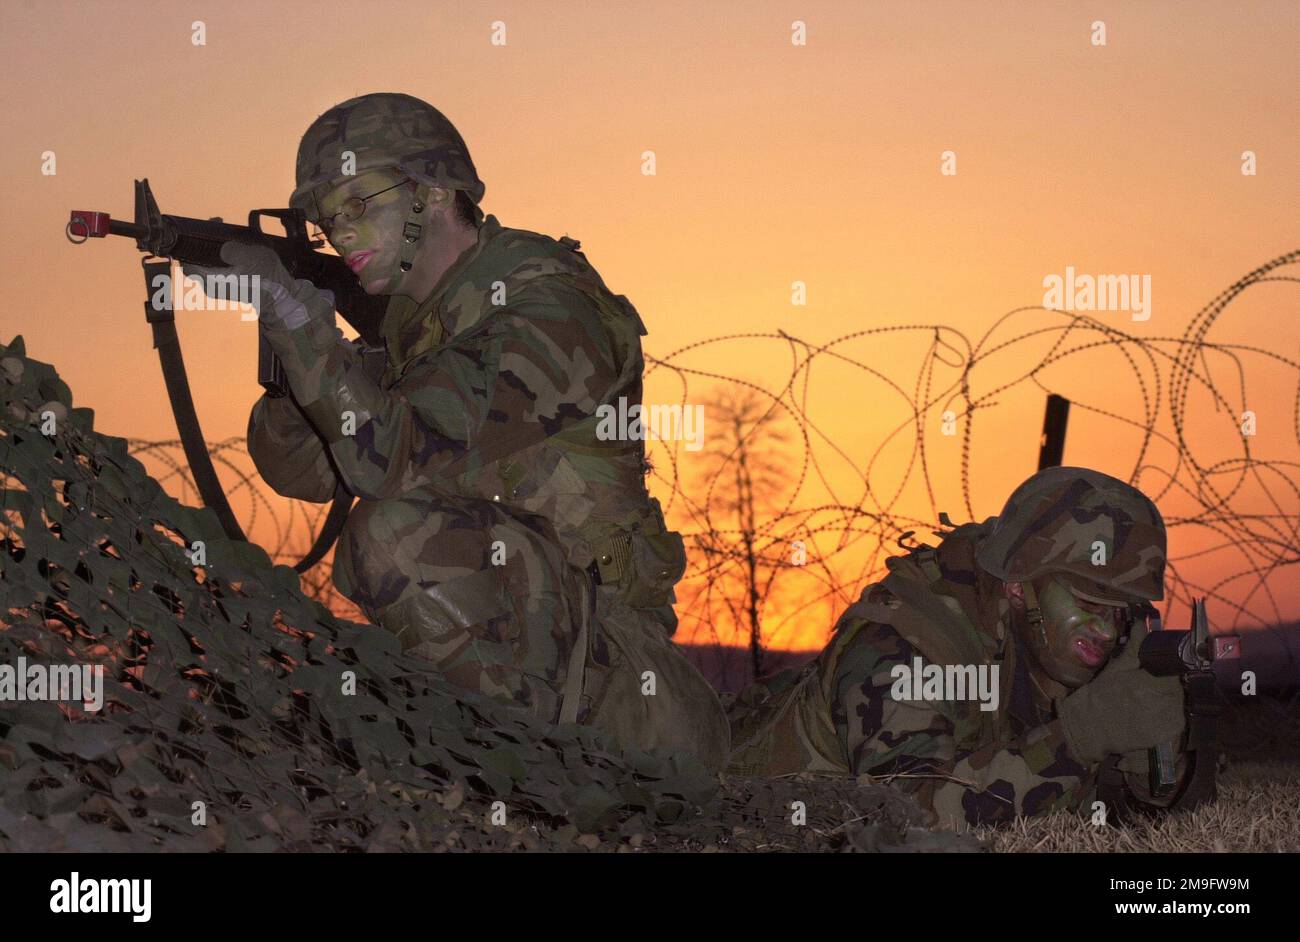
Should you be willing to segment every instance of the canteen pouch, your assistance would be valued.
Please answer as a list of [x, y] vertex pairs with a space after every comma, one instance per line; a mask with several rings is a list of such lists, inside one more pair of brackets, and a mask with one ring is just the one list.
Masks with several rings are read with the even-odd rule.
[[686, 567], [684, 542], [680, 534], [666, 528], [658, 500], [651, 498], [652, 507], [629, 527], [619, 529], [595, 546], [595, 565], [602, 585], [616, 588], [618, 599], [634, 609], [652, 609], [672, 604], [676, 600], [672, 589], [682, 577]]
[[675, 599], [673, 588], [685, 573], [686, 559], [683, 537], [678, 533], [667, 529], [657, 500], [652, 499], [653, 509], [630, 532], [630, 563], [619, 585], [619, 596], [630, 607], [638, 609], [654, 608], [671, 604]]

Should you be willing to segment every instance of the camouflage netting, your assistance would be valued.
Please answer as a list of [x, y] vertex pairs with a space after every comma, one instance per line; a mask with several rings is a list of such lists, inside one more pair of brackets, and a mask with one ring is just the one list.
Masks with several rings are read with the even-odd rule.
[[[972, 847], [971, 840], [919, 831], [914, 806], [886, 789], [804, 779], [719, 783], [688, 757], [624, 752], [586, 728], [544, 726], [502, 705], [454, 688], [401, 654], [392, 636], [372, 626], [342, 621], [302, 593], [292, 568], [274, 565], [261, 547], [226, 540], [212, 512], [178, 504], [128, 455], [125, 440], [94, 433], [92, 411], [73, 407], [70, 392], [51, 366], [29, 359], [20, 337], [0, 349], [0, 497], [0, 665], [94, 663], [104, 667], [104, 707], [96, 713], [69, 702], [0, 701], [0, 850], [359, 850], [481, 848], [951, 849]], [[807, 826], [790, 824], [795, 800], [807, 805]], [[194, 566], [188, 553], [201, 541], [207, 560]], [[348, 671], [355, 677], [355, 693], [344, 693]]]

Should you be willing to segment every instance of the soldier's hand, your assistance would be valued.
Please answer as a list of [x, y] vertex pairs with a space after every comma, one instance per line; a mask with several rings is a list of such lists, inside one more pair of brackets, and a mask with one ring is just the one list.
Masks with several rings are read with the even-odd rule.
[[292, 277], [274, 251], [266, 246], [228, 241], [221, 247], [221, 258], [231, 267], [216, 269], [187, 264], [183, 267], [187, 275], [193, 274], [202, 276], [205, 288], [211, 283], [207, 276], [215, 274], [249, 277], [256, 276], [260, 295], [255, 305], [262, 325], [274, 329], [296, 329], [315, 319], [334, 325], [334, 297], [331, 291], [318, 289], [309, 281]]
[[1138, 649], [1147, 632], [1144, 624], [1134, 626], [1124, 651], [1090, 682], [1056, 704], [1069, 747], [1080, 759], [1097, 763], [1110, 754], [1123, 754], [1152, 747], [1181, 737], [1185, 724], [1182, 682], [1178, 677], [1156, 677], [1141, 669], [1138, 659]]

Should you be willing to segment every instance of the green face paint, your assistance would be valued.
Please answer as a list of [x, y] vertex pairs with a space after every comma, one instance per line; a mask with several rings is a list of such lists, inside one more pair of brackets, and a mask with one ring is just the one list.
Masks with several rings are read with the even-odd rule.
[[329, 226], [330, 217], [342, 210], [345, 203], [352, 197], [370, 197], [360, 218], [348, 221], [342, 214], [333, 218], [334, 226], [326, 233], [330, 243], [356, 273], [363, 289], [370, 295], [397, 293], [403, 273], [399, 269], [403, 227], [414, 199], [412, 187], [402, 186], [380, 193], [378, 192], [404, 180], [404, 176], [396, 171], [378, 170], [362, 174], [318, 196], [322, 222]]
[[1043, 620], [1038, 627], [1026, 625], [1024, 633], [1038, 666], [1051, 678], [1071, 688], [1082, 686], [1094, 677], [1109, 659], [1114, 650], [1123, 625], [1123, 609], [1082, 600], [1071, 592], [1066, 581], [1061, 576], [1046, 576], [1034, 581], [1033, 586]]

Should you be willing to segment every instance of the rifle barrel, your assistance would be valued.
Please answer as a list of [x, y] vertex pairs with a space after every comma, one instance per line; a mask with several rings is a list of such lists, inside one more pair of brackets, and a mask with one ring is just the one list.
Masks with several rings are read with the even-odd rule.
[[123, 221], [110, 218], [108, 234], [123, 236], [135, 239], [141, 239], [147, 235], [147, 226]]

